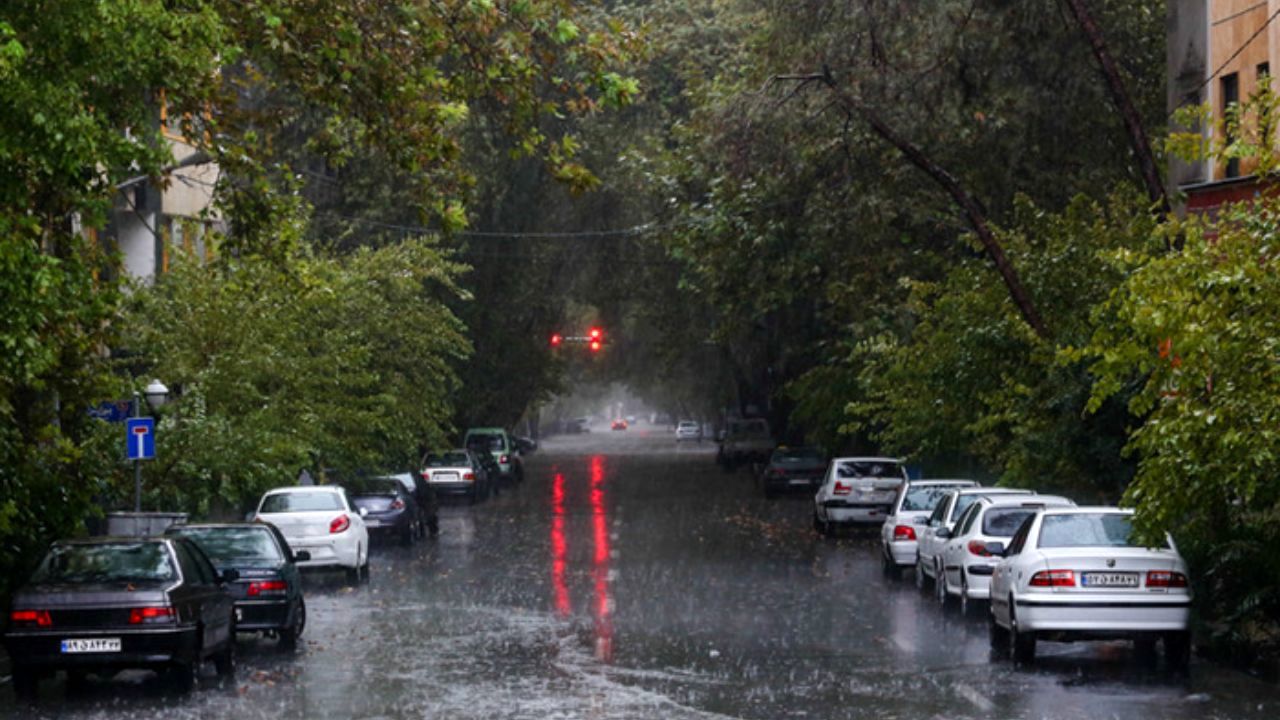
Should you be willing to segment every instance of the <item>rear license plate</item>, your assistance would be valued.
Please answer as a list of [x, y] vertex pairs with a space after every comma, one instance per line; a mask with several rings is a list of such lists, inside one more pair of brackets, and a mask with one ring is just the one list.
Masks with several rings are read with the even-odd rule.
[[443, 482], [456, 482], [458, 479], [458, 473], [436, 473], [432, 475], [432, 480], [435, 480]]
[[811, 484], [811, 480], [804, 478], [793, 478], [789, 480], [789, 484], [793, 486], [806, 486]]
[[93, 638], [91, 639], [66, 639], [61, 642], [61, 652], [66, 654], [83, 653], [121, 652], [121, 638]]
[[1138, 584], [1138, 576], [1134, 573], [1108, 573], [1092, 572], [1082, 574], [1081, 585], [1087, 587], [1127, 587], [1136, 588]]

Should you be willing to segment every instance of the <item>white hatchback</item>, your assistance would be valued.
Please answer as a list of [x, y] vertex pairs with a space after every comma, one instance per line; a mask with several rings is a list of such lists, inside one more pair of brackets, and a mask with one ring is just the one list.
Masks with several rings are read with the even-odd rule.
[[895, 571], [902, 567], [915, 566], [917, 559], [918, 534], [926, 529], [930, 515], [943, 500], [948, 499], [948, 491], [952, 490], [977, 487], [978, 483], [971, 480], [943, 479], [911, 480], [902, 487], [881, 529], [882, 557], [886, 571]]
[[991, 552], [989, 543], [1006, 541], [1018, 531], [1022, 524], [1041, 509], [1074, 506], [1074, 502], [1064, 497], [1043, 495], [1022, 496], [1007, 495], [1002, 497], [982, 497], [972, 504], [957, 521], [954, 532], [945, 532], [945, 543], [937, 561], [935, 589], [938, 600], [945, 606], [952, 595], [960, 597], [962, 614], [968, 614], [978, 601], [989, 599], [989, 580], [1000, 555]]
[[364, 512], [354, 510], [344, 489], [338, 486], [299, 486], [273, 489], [265, 493], [254, 516], [255, 520], [273, 524], [281, 531], [293, 551], [307, 550], [311, 559], [297, 563], [301, 567], [338, 567], [346, 569], [348, 578], [352, 582], [368, 578], [368, 559], [369, 537], [363, 518]]
[[1052, 508], [1039, 513], [1019, 530], [1005, 549], [995, 542], [990, 549], [1004, 553], [1004, 559], [996, 566], [991, 582], [990, 624], [992, 647], [997, 650], [1011, 649], [1018, 662], [1034, 660], [1037, 640], [1068, 641], [1114, 638], [1128, 638], [1150, 653], [1157, 639], [1163, 643], [1167, 665], [1180, 669], [1188, 663], [1190, 650], [1189, 615], [1192, 598], [1187, 567], [1168, 536], [1159, 547], [1147, 548], [1133, 541], [1132, 511], [1112, 507]]

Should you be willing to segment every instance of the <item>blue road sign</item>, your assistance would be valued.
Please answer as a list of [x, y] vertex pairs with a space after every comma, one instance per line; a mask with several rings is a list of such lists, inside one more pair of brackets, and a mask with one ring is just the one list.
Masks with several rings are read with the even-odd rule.
[[155, 427], [153, 418], [129, 418], [126, 422], [126, 429], [127, 459], [132, 460], [145, 460], [154, 459], [155, 453]]
[[123, 422], [133, 415], [133, 403], [129, 400], [119, 400], [100, 403], [96, 406], [89, 409], [89, 414], [98, 419], [112, 423]]

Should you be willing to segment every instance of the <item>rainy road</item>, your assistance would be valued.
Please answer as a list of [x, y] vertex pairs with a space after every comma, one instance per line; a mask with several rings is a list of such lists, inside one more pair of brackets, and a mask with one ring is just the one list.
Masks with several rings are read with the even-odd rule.
[[989, 657], [985, 622], [944, 612], [909, 583], [882, 577], [871, 536], [823, 540], [810, 530], [810, 505], [802, 498], [765, 501], [745, 472], [728, 476], [715, 469], [712, 445], [677, 445], [669, 431], [646, 431], [644, 426], [626, 432], [550, 439], [528, 462], [526, 483], [483, 505], [444, 507], [439, 540], [412, 548], [378, 547], [369, 585], [347, 589], [338, 577], [308, 576], [309, 625], [299, 654], [281, 655], [270, 640], [243, 640], [235, 683], [219, 684], [207, 667], [204, 686], [190, 697], [174, 696], [146, 673], [127, 674], [69, 692], [62, 681], [44, 683], [37, 710], [16, 710], [10, 692], [0, 692], [0, 716], [79, 718], [277, 717], [494, 718], [1114, 718], [1274, 718], [1280, 711], [1280, 690], [1239, 673], [1198, 662], [1184, 679], [1137, 662], [1126, 644], [1044, 645], [1035, 670], [1019, 670]]

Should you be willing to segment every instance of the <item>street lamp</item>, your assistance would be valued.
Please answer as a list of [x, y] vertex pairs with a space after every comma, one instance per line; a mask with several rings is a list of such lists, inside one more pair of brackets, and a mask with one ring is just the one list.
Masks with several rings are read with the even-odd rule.
[[[169, 390], [161, 381], [153, 378], [141, 395], [134, 391], [134, 418], [142, 418], [141, 409], [142, 396], [146, 397], [147, 403], [154, 414], [169, 400]], [[135, 477], [135, 513], [141, 513], [141, 459], [135, 459], [134, 463]]]
[[158, 412], [161, 407], [166, 404], [169, 398], [169, 390], [159, 379], [153, 379], [144, 390], [144, 394], [149, 405], [153, 412]]

